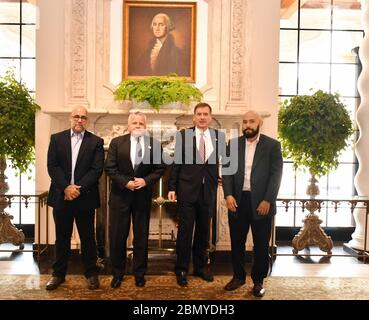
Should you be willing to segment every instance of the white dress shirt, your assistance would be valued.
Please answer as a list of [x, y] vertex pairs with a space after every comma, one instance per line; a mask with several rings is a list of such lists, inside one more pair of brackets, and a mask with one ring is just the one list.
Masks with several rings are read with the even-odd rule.
[[[137, 144], [137, 139], [138, 137], [131, 135], [130, 138], [130, 145], [131, 143], [130, 152], [130, 156], [133, 168], [135, 165], [136, 152]], [[143, 136], [139, 136], [140, 140], [139, 138], [139, 141], [141, 145], [142, 155], [142, 160], [144, 156], [144, 138]]]
[[85, 131], [83, 131], [80, 133], [75, 133], [71, 128], [71, 146], [72, 162], [71, 179], [70, 183], [73, 184], [74, 184], [74, 174], [76, 163], [78, 156], [80, 148], [84, 135]]
[[210, 131], [208, 128], [204, 131], [201, 130], [196, 127], [195, 126], [196, 144], [197, 148], [199, 152], [200, 152], [199, 148], [200, 144], [201, 133], [204, 133], [205, 149], [205, 161], [208, 159], [212, 152], [213, 152], [214, 148], [211, 137], [210, 132]]
[[251, 141], [251, 142], [246, 139], [245, 148], [245, 167], [244, 178], [243, 191], [251, 191], [251, 182], [250, 178], [251, 178], [252, 169], [253, 161], [257, 145], [258, 144], [260, 135], [258, 135], [258, 136], [255, 140]]

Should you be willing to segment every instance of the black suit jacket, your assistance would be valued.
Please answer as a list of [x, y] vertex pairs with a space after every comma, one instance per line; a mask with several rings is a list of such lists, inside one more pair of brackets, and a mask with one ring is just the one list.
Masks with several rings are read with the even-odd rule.
[[[261, 134], [256, 148], [252, 166], [251, 177], [251, 200], [254, 219], [259, 219], [271, 215], [275, 215], [276, 211], [276, 200], [281, 182], [283, 167], [283, 161], [280, 143], [276, 140], [265, 135]], [[230, 162], [236, 162], [237, 171], [234, 175], [222, 175], [224, 196], [233, 195], [237, 202], [239, 209], [240, 207], [245, 170], [245, 148], [246, 138], [242, 136], [234, 139], [238, 139], [238, 154], [230, 156]], [[268, 201], [271, 205], [269, 213], [267, 216], [258, 215], [256, 209], [262, 200]], [[232, 143], [230, 142], [228, 146]], [[229, 147], [228, 152], [229, 155]]]
[[[105, 172], [110, 177], [112, 182], [111, 189], [110, 202], [114, 199], [124, 199], [129, 200], [135, 192], [139, 192], [144, 197], [143, 201], [150, 201], [151, 205], [152, 186], [158, 181], [165, 171], [165, 166], [162, 162], [162, 148], [160, 142], [152, 137], [144, 136], [144, 157], [142, 163], [140, 164], [135, 173], [130, 157], [130, 148], [131, 144], [130, 139], [130, 133], [113, 139], [111, 141], [105, 163]], [[127, 183], [135, 177], [142, 178], [146, 181], [146, 187], [133, 192], [126, 187]], [[114, 197], [115, 194], [119, 197]]]
[[98, 182], [103, 170], [104, 159], [103, 140], [90, 132], [85, 131], [78, 155], [75, 168], [74, 176], [75, 184], [81, 186], [81, 195], [72, 201], [64, 201], [64, 190], [70, 183], [72, 171], [71, 134], [71, 130], [69, 129], [52, 135], [49, 146], [47, 158], [47, 163], [48, 171], [51, 181], [48, 198], [48, 204], [56, 209], [62, 209], [66, 204], [71, 202], [84, 210], [92, 210], [100, 206], [100, 200], [98, 186]]
[[225, 134], [215, 129], [209, 128], [214, 149], [212, 153], [208, 158], [207, 162], [203, 163], [196, 145], [195, 127], [191, 128], [184, 129], [177, 133], [176, 140], [174, 161], [168, 185], [168, 190], [176, 192], [178, 201], [195, 202], [198, 198], [204, 180], [204, 199], [209, 200], [209, 204], [213, 204], [217, 189], [219, 173], [219, 158], [225, 154]]
[[173, 36], [169, 34], [166, 39], [161, 48], [157, 57], [155, 70], [152, 70], [150, 60], [151, 52], [156, 42], [156, 38], [153, 38], [149, 43], [148, 47], [135, 63], [135, 58], [133, 62], [129, 67], [129, 75], [167, 75], [170, 73], [175, 73], [181, 76], [190, 76], [190, 61], [189, 57], [186, 57], [184, 53], [181, 49], [176, 46]]

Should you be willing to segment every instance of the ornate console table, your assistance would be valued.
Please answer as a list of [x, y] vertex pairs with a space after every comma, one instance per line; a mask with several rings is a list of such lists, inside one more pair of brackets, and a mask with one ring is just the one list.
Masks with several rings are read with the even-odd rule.
[[[282, 203], [286, 211], [297, 204], [300, 206], [303, 212], [308, 211], [304, 220], [304, 225], [293, 239], [292, 244], [293, 249], [291, 254], [278, 254], [275, 252], [270, 252], [273, 258], [278, 255], [298, 255], [299, 251], [310, 246], [314, 245], [318, 246], [320, 250], [327, 253], [328, 257], [333, 256], [352, 256], [364, 258], [364, 262], [369, 256], [367, 241], [364, 242], [364, 250], [354, 255], [350, 254], [332, 254], [333, 242], [330, 236], [326, 234], [320, 225], [322, 222], [314, 212], [316, 211], [320, 212], [322, 207], [330, 204], [335, 212], [344, 203], [348, 204], [352, 215], [355, 208], [365, 208], [365, 240], [367, 236], [367, 231], [369, 208], [369, 197], [358, 196], [346, 197], [332, 197], [316, 196], [312, 198], [308, 196], [281, 196], [277, 198], [278, 203]], [[275, 243], [275, 229], [273, 227], [271, 243]], [[305, 256], [320, 256], [324, 254], [302, 254]]]

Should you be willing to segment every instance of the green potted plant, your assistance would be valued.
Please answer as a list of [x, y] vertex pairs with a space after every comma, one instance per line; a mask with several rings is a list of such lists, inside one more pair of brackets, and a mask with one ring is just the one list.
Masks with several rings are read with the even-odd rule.
[[23, 232], [16, 229], [11, 223], [12, 217], [3, 211], [7, 206], [7, 201], [4, 196], [9, 188], [6, 180], [5, 171], [7, 166], [6, 161], [8, 160], [13, 168], [17, 168], [21, 173], [25, 173], [34, 161], [35, 154], [34, 150], [35, 142], [35, 112], [41, 108], [36, 103], [25, 86], [16, 80], [13, 72], [9, 71], [4, 75], [0, 77], [0, 174], [0, 243], [7, 242], [12, 242], [13, 244], [23, 246], [24, 236]]
[[283, 102], [279, 111], [279, 124], [278, 131], [284, 156], [293, 159], [295, 168], [301, 167], [308, 168], [311, 174], [318, 177], [327, 173], [338, 167], [338, 158], [341, 150], [348, 145], [348, 139], [353, 132], [352, 122], [348, 113], [338, 94], [327, 93], [320, 90], [311, 95], [306, 95], [296, 96]]
[[347, 111], [338, 94], [327, 93], [320, 90], [311, 95], [296, 96], [283, 102], [279, 111], [279, 124], [278, 131], [282, 146], [283, 156], [293, 159], [295, 168], [301, 167], [308, 168], [311, 174], [310, 184], [306, 190], [311, 200], [302, 202], [309, 212], [304, 219], [304, 224], [297, 235], [292, 239], [293, 254], [297, 254], [299, 250], [312, 245], [318, 245], [321, 250], [327, 252], [329, 257], [332, 253], [333, 241], [324, 231], [320, 225], [322, 221], [315, 213], [320, 207], [321, 203], [315, 200], [319, 192], [316, 178], [329, 172], [337, 167], [340, 151], [348, 145], [348, 139], [353, 132], [352, 122]]
[[167, 76], [153, 76], [142, 79], [127, 79], [120, 82], [114, 93], [115, 99], [120, 101], [125, 100], [129, 100], [139, 102], [147, 102], [151, 107], [157, 111], [164, 106], [172, 102], [188, 105], [192, 101], [201, 101], [202, 96], [202, 92], [192, 84], [188, 82], [185, 77], [179, 77], [173, 73]]

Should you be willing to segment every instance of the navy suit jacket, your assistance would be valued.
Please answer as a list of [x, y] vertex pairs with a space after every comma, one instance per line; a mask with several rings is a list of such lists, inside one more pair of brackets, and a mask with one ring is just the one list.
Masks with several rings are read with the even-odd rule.
[[[276, 214], [276, 200], [281, 182], [283, 167], [283, 160], [281, 152], [281, 147], [278, 141], [263, 134], [260, 134], [260, 138], [256, 148], [252, 166], [251, 177], [251, 199], [253, 215], [254, 219], [259, 219]], [[238, 162], [234, 164], [237, 168], [236, 174], [230, 175], [223, 175], [222, 178], [224, 192], [224, 196], [233, 195], [238, 203], [238, 211], [240, 207], [245, 170], [245, 146], [246, 140], [243, 135], [238, 138], [238, 154], [230, 157], [230, 162]], [[259, 215], [256, 210], [261, 201], [267, 200], [271, 205], [269, 214], [265, 216]], [[228, 147], [232, 142], [230, 141]], [[229, 165], [229, 163], [224, 165]], [[228, 152], [229, 155], [229, 147]]]
[[71, 134], [70, 129], [51, 135], [47, 158], [47, 165], [48, 171], [51, 181], [48, 198], [48, 204], [56, 209], [63, 209], [67, 203], [72, 203], [82, 210], [91, 210], [100, 207], [100, 199], [98, 185], [99, 179], [103, 171], [104, 157], [103, 140], [90, 132], [85, 131], [76, 162], [74, 176], [75, 184], [81, 186], [80, 192], [80, 196], [71, 201], [64, 200], [64, 190], [70, 183], [72, 171]]

